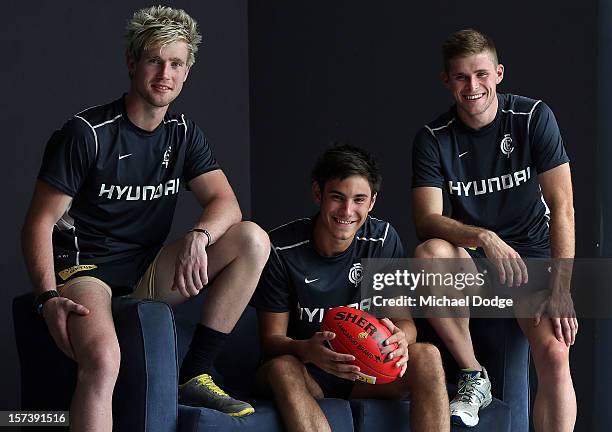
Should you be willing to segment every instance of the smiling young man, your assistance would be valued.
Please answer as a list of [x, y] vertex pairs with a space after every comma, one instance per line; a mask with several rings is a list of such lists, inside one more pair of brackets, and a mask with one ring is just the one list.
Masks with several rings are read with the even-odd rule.
[[411, 394], [411, 424], [414, 431], [449, 431], [448, 400], [439, 352], [432, 345], [415, 343], [416, 331], [411, 319], [382, 320], [392, 333], [388, 342], [399, 342], [399, 348], [388, 355], [399, 357], [398, 367], [402, 367], [401, 378], [390, 384], [374, 385], [357, 382], [359, 367], [345, 363], [354, 360], [353, 356], [333, 352], [324, 343], [335, 336], [331, 331], [320, 332], [320, 325], [324, 312], [332, 307], [346, 305], [369, 311], [371, 299], [361, 297], [361, 258], [403, 258], [404, 250], [396, 232], [390, 223], [368, 216], [375, 203], [381, 180], [376, 162], [363, 150], [347, 145], [330, 148], [321, 156], [312, 172], [312, 195], [320, 210], [314, 218], [300, 219], [281, 226], [270, 232], [273, 249], [252, 302], [258, 310], [261, 343], [266, 361], [259, 370], [257, 380], [261, 390], [273, 396], [288, 430], [329, 431], [330, 427], [316, 400], [323, 397], [400, 399]]
[[[168, 112], [169, 105], [180, 93], [194, 63], [200, 37], [195, 21], [182, 10], [158, 6], [137, 11], [128, 23], [126, 59], [131, 83], [128, 93], [115, 101], [80, 112], [53, 134], [47, 146], [22, 235], [24, 254], [37, 298], [36, 305], [58, 347], [78, 364], [78, 380], [71, 407], [71, 429], [78, 431], [112, 431], [112, 395], [120, 363], [120, 352], [111, 312], [111, 296], [130, 294], [135, 297], [152, 298], [175, 304], [196, 295], [208, 284], [208, 294], [204, 302], [201, 319], [180, 370], [179, 383], [179, 401], [184, 404], [209, 407], [236, 416], [253, 413], [250, 404], [230, 398], [212, 382], [209, 373], [215, 358], [252, 295], [269, 252], [269, 241], [266, 233], [253, 223], [242, 222], [239, 205], [201, 130], [183, 115], [173, 115]], [[181, 185], [189, 185], [204, 210], [193, 228], [181, 240], [165, 245]]]
[[[452, 34], [443, 45], [444, 68], [443, 81], [455, 101], [450, 110], [423, 128], [416, 137], [413, 152], [413, 208], [417, 233], [424, 242], [415, 251], [416, 258], [487, 258], [498, 272], [500, 283], [517, 286], [527, 282], [528, 276], [524, 258], [574, 258], [574, 223], [572, 189], [569, 163], [555, 118], [550, 108], [540, 101], [509, 94], [497, 94], [496, 87], [504, 78], [504, 67], [498, 61], [495, 46], [487, 35], [471, 28]], [[574, 343], [577, 327], [568, 287], [558, 282], [559, 267], [553, 266], [549, 295], [543, 304], [550, 319], [520, 318], [519, 323], [530, 344], [537, 372], [539, 385], [532, 415], [536, 431], [572, 431], [576, 416], [576, 401], [569, 366], [569, 346]], [[475, 356], [469, 331], [469, 319], [431, 318], [430, 321], [462, 369], [457, 397], [450, 403], [453, 423], [474, 427], [479, 421], [478, 411], [491, 402], [491, 385], [486, 372]], [[443, 216], [443, 189], [448, 193], [453, 217]], [[551, 308], [553, 298], [564, 304], [563, 308]]]

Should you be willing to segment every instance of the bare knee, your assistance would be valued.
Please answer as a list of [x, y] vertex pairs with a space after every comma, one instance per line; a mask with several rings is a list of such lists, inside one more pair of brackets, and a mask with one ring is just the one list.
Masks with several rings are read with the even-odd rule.
[[409, 346], [409, 360], [408, 365], [410, 373], [416, 381], [435, 382], [444, 382], [444, 373], [441, 356], [438, 348], [431, 344], [427, 343], [417, 343]]
[[456, 257], [456, 248], [457, 247], [445, 240], [435, 238], [428, 240], [418, 245], [415, 250], [414, 254], [415, 258], [452, 258]]
[[99, 389], [112, 389], [116, 381], [119, 372], [120, 364], [120, 350], [117, 342], [101, 343], [91, 342], [83, 348], [79, 358], [77, 358], [78, 366], [78, 380]]
[[569, 350], [565, 344], [553, 338], [537, 346], [532, 347], [534, 359], [536, 363], [537, 371], [545, 374], [549, 374], [556, 378], [564, 377], [569, 369]]
[[302, 371], [304, 368], [303, 364], [295, 357], [291, 355], [283, 355], [269, 360], [268, 365], [268, 379], [271, 384], [279, 381], [284, 382], [293, 379], [298, 375], [302, 375]]
[[309, 385], [309, 381], [308, 372], [302, 362], [294, 356], [290, 355], [284, 355], [274, 358], [269, 361], [267, 378], [270, 386], [274, 392], [280, 391], [284, 394], [290, 394], [300, 389], [306, 389], [314, 398], [322, 398], [323, 395], [320, 389], [315, 386]]
[[255, 223], [248, 221], [243, 221], [233, 227], [236, 232], [237, 239], [239, 243], [239, 254], [248, 256], [251, 259], [264, 264], [268, 257], [270, 250], [270, 241], [267, 233]]

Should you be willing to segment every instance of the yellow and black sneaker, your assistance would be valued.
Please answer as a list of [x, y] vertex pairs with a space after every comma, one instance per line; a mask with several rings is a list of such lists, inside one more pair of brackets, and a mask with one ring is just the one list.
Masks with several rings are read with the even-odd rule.
[[245, 416], [254, 413], [254, 409], [250, 404], [233, 398], [228, 395], [214, 383], [211, 376], [207, 374], [202, 374], [191, 379], [185, 383], [179, 386], [178, 396], [178, 400], [180, 404], [198, 407], [204, 407], [216, 410], [235, 417]]

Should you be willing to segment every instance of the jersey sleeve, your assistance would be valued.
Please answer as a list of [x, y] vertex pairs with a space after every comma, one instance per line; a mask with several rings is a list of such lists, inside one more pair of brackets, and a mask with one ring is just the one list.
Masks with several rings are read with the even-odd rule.
[[387, 235], [384, 242], [383, 249], [383, 257], [388, 258], [406, 258], [404, 247], [398, 234], [394, 227], [390, 224], [388, 224], [388, 228]]
[[89, 171], [95, 162], [97, 150], [97, 146], [94, 132], [84, 121], [74, 117], [64, 125], [62, 129], [54, 132], [46, 146], [38, 178], [74, 198], [87, 176]]
[[[404, 265], [396, 260], [406, 258], [405, 251], [400, 238], [394, 227], [389, 223], [380, 256], [375, 262], [371, 263], [372, 266], [366, 270], [366, 274], [381, 273], [392, 273], [402, 265]], [[405, 287], [401, 286], [385, 286], [382, 291], [373, 291], [371, 285], [365, 288], [371, 295], [381, 295], [385, 298], [391, 298], [401, 296], [405, 294]], [[375, 306], [373, 310], [384, 316], [389, 316], [393, 308], [388, 309]]]
[[257, 309], [272, 312], [286, 312], [290, 310], [290, 299], [289, 284], [286, 271], [281, 258], [272, 244], [272, 249], [268, 260], [260, 278], [258, 285], [250, 303], [253, 306]]
[[204, 173], [215, 170], [220, 168], [212, 153], [209, 143], [204, 134], [193, 122], [186, 122], [188, 128], [187, 135], [188, 142], [183, 177], [186, 183]]
[[444, 178], [441, 169], [441, 164], [439, 151], [435, 137], [424, 127], [419, 132], [416, 136], [413, 143], [412, 166], [413, 170], [412, 181], [412, 188], [427, 186], [442, 188], [444, 184]]
[[529, 130], [530, 140], [532, 144], [531, 150], [533, 159], [538, 173], [544, 172], [569, 161], [563, 142], [556, 119], [551, 109], [541, 101], [535, 108], [529, 123]]

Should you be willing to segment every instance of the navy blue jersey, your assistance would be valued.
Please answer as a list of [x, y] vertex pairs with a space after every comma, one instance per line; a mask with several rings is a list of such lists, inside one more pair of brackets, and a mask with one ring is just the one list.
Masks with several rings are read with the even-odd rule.
[[320, 323], [326, 310], [332, 307], [347, 305], [369, 311], [371, 300], [361, 298], [360, 284], [362, 275], [361, 258], [405, 258], [404, 250], [399, 237], [394, 228], [387, 222], [368, 216], [367, 220], [357, 232], [353, 241], [348, 249], [338, 256], [330, 257], [321, 256], [314, 248], [312, 237], [314, 221], [310, 219], [300, 219], [274, 229], [269, 233], [272, 244], [272, 252], [260, 279], [257, 289], [251, 302], [257, 309], [274, 312], [290, 312], [288, 336], [297, 339], [307, 339], [320, 329]]
[[169, 232], [180, 187], [199, 175], [219, 168], [201, 129], [182, 115], [174, 116], [167, 113], [162, 123], [152, 132], [142, 130], [130, 122], [125, 111], [124, 97], [111, 103], [88, 109], [74, 116], [58, 131], [54, 132], [47, 145], [38, 178], [72, 197], [71, 206], [57, 223], [53, 235], [54, 253], [76, 264], [99, 263], [139, 253], [147, 249], [160, 248]]
[[463, 223], [489, 229], [497, 234], [512, 247], [523, 250], [550, 248], [548, 221], [549, 212], [539, 186], [537, 175], [569, 161], [566, 153], [555, 117], [549, 107], [544, 102], [508, 94], [498, 94], [499, 107], [494, 121], [482, 129], [474, 130], [463, 124], [457, 116], [455, 106], [436, 120], [426, 125], [416, 136], [413, 149], [413, 188], [427, 186], [444, 189], [450, 198], [451, 217]]

